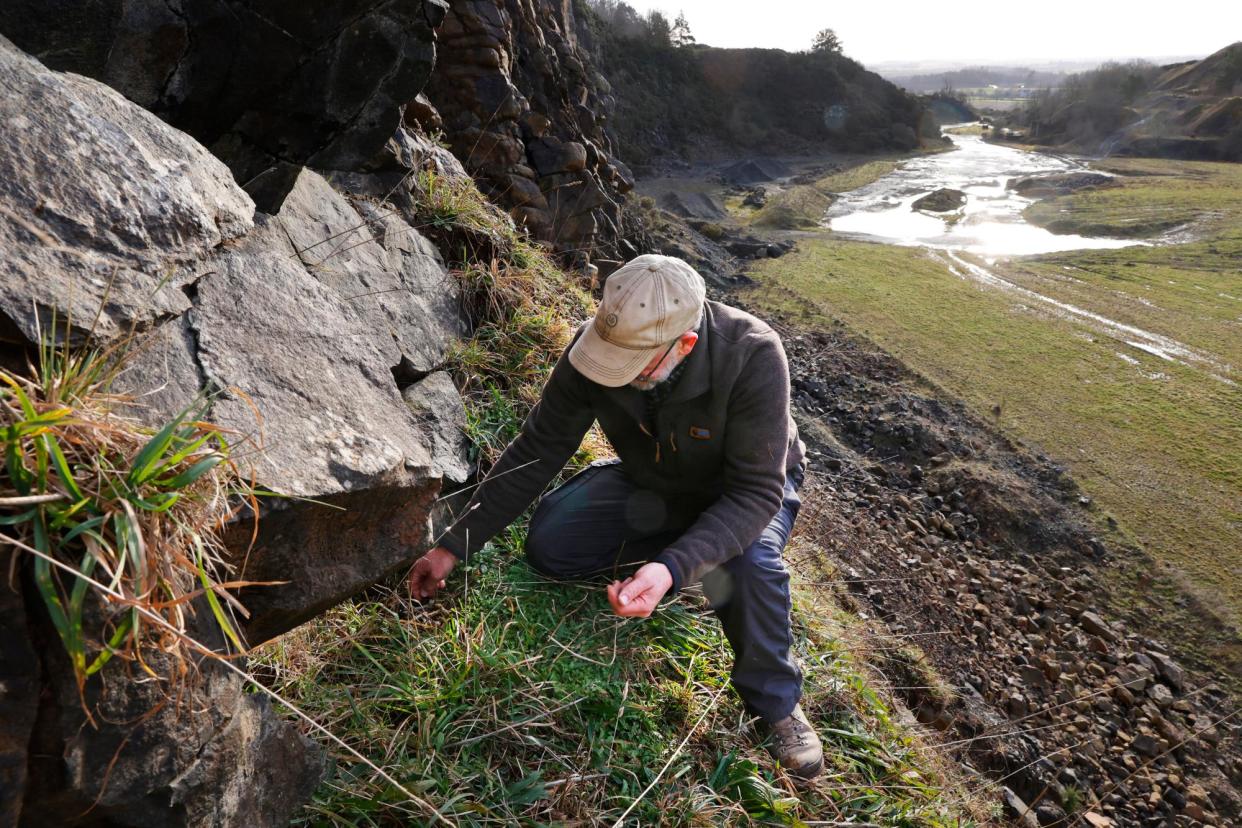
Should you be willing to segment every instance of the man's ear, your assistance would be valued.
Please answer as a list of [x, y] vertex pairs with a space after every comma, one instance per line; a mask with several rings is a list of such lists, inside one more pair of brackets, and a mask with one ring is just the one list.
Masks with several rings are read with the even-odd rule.
[[694, 331], [690, 331], [683, 334], [679, 339], [679, 346], [678, 351], [683, 357], [689, 354], [693, 349], [697, 343], [698, 339], [698, 334]]

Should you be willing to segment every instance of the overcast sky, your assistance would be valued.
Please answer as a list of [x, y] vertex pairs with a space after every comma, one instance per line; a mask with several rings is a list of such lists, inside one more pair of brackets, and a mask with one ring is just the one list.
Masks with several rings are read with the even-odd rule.
[[765, 0], [761, 3], [732, 0], [626, 0], [638, 10], [660, 9], [672, 17], [684, 10], [697, 41], [723, 47], [759, 46], [798, 50], [807, 48], [815, 32], [826, 27], [835, 29], [848, 55], [866, 64], [928, 60], [1005, 63], [1125, 57], [1204, 56], [1242, 38], [1242, 3], [1237, 0], [1184, 0], [1162, 4], [1090, 0], [1045, 0], [1039, 3], [1014, 3], [1003, 0], [955, 0], [945, 3], [899, 0], [854, 0], [838, 2], [819, 0]]

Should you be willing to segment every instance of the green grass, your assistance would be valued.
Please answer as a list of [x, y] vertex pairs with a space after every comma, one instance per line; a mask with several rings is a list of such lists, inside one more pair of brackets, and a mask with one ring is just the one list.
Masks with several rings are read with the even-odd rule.
[[[622, 816], [672, 757], [671, 765], [627, 817], [627, 824], [799, 824], [798, 820], [829, 817], [901, 826], [967, 825], [967, 798], [943, 785], [928, 756], [895, 722], [888, 704], [871, 687], [872, 679], [840, 642], [845, 629], [805, 592], [798, 593], [796, 644], [806, 672], [805, 707], [825, 738], [828, 768], [819, 783], [808, 791], [794, 788], [749, 735], [744, 713], [726, 683], [731, 657], [714, 618], [700, 600], [681, 597], [641, 623], [612, 616], [601, 583], [550, 584], [520, 560], [521, 527], [516, 527], [466, 566], [441, 605], [412, 607], [399, 590], [388, 597], [354, 601], [266, 647], [260, 655], [278, 690], [368, 755], [459, 825], [568, 824], [610, 825]], [[310, 825], [402, 825], [427, 819], [363, 767], [338, 757], [338, 767], [298, 822]], [[685, 751], [676, 749], [692, 733]]]
[[1175, 245], [1094, 251], [1089, 256], [1077, 251], [1046, 255], [1034, 260], [1017, 260], [1004, 269], [1008, 279], [1050, 297], [1107, 316], [1113, 320], [1178, 340], [1225, 366], [1216, 373], [1236, 376], [1242, 369], [1242, 228], [1228, 236]]
[[1180, 161], [1161, 159], [1110, 159], [1092, 164], [1095, 168], [1123, 175], [1124, 186], [1077, 193], [1034, 203], [1024, 213], [1027, 219], [1055, 232], [1127, 238], [1147, 238], [1195, 221], [1203, 221], [1209, 234], [1228, 231], [1230, 223], [1236, 230], [1238, 217], [1242, 212], [1242, 165], [1223, 163]]
[[[1178, 204], [1182, 215], [1207, 215], [1204, 240], [1158, 248], [1075, 251], [996, 265], [996, 269], [1016, 283], [1121, 321], [1175, 338], [1218, 359], [1212, 371], [1168, 362], [1036, 307], [1026, 300], [954, 276], [941, 257], [914, 249], [822, 238], [804, 241], [797, 252], [776, 262], [759, 262], [754, 300], [763, 308], [787, 312], [806, 326], [819, 327], [839, 318], [987, 417], [1000, 405], [999, 425], [1014, 437], [1035, 443], [1068, 465], [1085, 491], [1157, 560], [1188, 576], [1211, 608], [1234, 622], [1242, 622], [1242, 593], [1228, 588], [1242, 570], [1242, 387], [1242, 306], [1237, 285], [1242, 207], [1236, 192], [1239, 170], [1225, 165], [1124, 161], [1124, 166], [1150, 173], [1116, 188], [1071, 198], [1095, 224], [1106, 216], [1122, 222], [1138, 188], [1140, 202]], [[1190, 182], [1169, 175], [1161, 192], [1154, 171], [1171, 167], [1194, 174]]]

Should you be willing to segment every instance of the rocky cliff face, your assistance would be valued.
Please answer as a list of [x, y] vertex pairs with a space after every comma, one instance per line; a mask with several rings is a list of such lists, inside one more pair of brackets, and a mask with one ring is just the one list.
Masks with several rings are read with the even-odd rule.
[[353, 0], [314, 7], [281, 0], [124, 0], [17, 0], [6, 4], [0, 32], [51, 68], [95, 77], [202, 143], [227, 163], [235, 178], [264, 211], [276, 212], [304, 163], [320, 169], [356, 170], [371, 165], [398, 125], [402, 105], [423, 89], [435, 59], [433, 28], [442, 20], [447, 3], [437, 0], [392, 3], [385, 0]]
[[934, 125], [916, 100], [846, 57], [823, 55], [795, 55], [775, 50], [677, 49], [655, 37], [620, 37], [582, 4], [566, 0], [466, 0], [452, 4], [439, 30], [441, 49], [426, 93], [407, 108], [406, 120], [428, 132], [441, 131], [454, 152], [492, 200], [505, 206], [520, 225], [577, 264], [634, 256], [644, 235], [621, 206], [635, 179], [620, 157], [641, 163], [665, 157], [913, 148]]
[[562, 253], [586, 261], [592, 254], [611, 255], [620, 233], [620, 196], [632, 188], [634, 179], [625, 165], [615, 158], [605, 127], [612, 105], [608, 84], [580, 43], [573, 4], [567, 0], [467, 0], [453, 4], [438, 33], [443, 47], [425, 97], [407, 110], [407, 117], [431, 132], [442, 127], [454, 152], [493, 200], [507, 206], [518, 223]]
[[[136, 335], [124, 386], [135, 395], [134, 415], [157, 423], [204, 391], [212, 395], [209, 417], [250, 442], [243, 455], [258, 488], [298, 499], [273, 499], [252, 548], [249, 525], [234, 538], [238, 578], [290, 582], [244, 595], [250, 644], [277, 635], [411, 562], [427, 545], [431, 507], [442, 483], [468, 475], [461, 430], [462, 402], [441, 367], [451, 340], [465, 333], [453, 280], [435, 248], [413, 227], [413, 216], [397, 205], [411, 165], [443, 153], [404, 134], [390, 143], [386, 171], [374, 171], [379, 145], [351, 157], [363, 172], [321, 174], [297, 167], [278, 211], [259, 211], [228, 168], [197, 141], [96, 80], [51, 71], [0, 36], [0, 248], [0, 344], [9, 358], [18, 357], [56, 320], [70, 319], [73, 338], [104, 343]], [[131, 683], [121, 670], [90, 684], [82, 707], [70, 669], [38, 601], [26, 601], [19, 587], [0, 586], [6, 636], [0, 704], [0, 824], [281, 826], [309, 795], [323, 768], [321, 752], [236, 679], [210, 662], [202, 664], [203, 681], [184, 697], [168, 698], [158, 683]], [[431, 32], [420, 23], [407, 29], [407, 51], [420, 54]], [[211, 643], [218, 635], [205, 620], [197, 633]]]

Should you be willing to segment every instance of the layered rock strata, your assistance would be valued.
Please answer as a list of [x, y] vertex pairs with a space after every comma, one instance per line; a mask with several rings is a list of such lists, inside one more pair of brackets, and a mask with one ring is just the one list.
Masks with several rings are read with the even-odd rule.
[[509, 208], [516, 221], [536, 238], [573, 257], [612, 256], [620, 233], [620, 196], [633, 188], [633, 175], [615, 156], [605, 126], [612, 103], [608, 83], [579, 44], [573, 5], [567, 2], [502, 0], [467, 0], [453, 4], [439, 30], [441, 53], [424, 99], [407, 109], [406, 118], [432, 131], [441, 125], [456, 154], [492, 200]]

